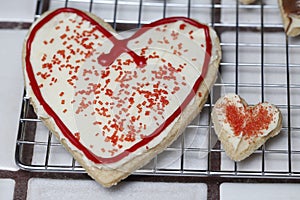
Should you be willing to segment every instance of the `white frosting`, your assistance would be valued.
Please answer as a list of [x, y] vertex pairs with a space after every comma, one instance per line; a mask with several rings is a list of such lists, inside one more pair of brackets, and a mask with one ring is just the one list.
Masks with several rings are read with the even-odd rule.
[[[279, 120], [279, 111], [276, 107], [269, 103], [264, 102], [256, 105], [253, 109], [253, 113], [257, 113], [260, 108], [267, 110], [268, 114], [269, 115], [265, 117], [272, 116], [271, 120], [267, 127], [268, 128], [263, 128], [258, 131], [253, 137], [246, 136], [248, 134], [243, 132], [245, 127], [247, 123], [247, 118], [245, 118], [244, 122], [241, 129], [240, 128], [241, 132], [237, 133], [236, 134], [234, 129], [228, 121], [226, 107], [229, 105], [234, 105], [241, 112], [241, 116], [246, 114], [246, 106], [242, 102], [239, 96], [235, 94], [228, 94], [225, 96], [220, 98], [216, 103], [212, 112], [214, 123], [216, 129], [216, 133], [220, 138], [221, 134], [228, 134], [227, 138], [232, 145], [235, 151], [239, 148], [247, 148], [247, 147], [253, 138], [260, 137], [264, 137], [268, 135], [278, 126]], [[242, 140], [248, 140], [248, 143], [242, 143], [245, 144], [247, 145], [242, 147], [240, 145]]]
[[[120, 154], [142, 140], [142, 138], [150, 135], [163, 124], [184, 101], [201, 73], [205, 55], [206, 44], [204, 31], [182, 21], [159, 26], [148, 30], [142, 35], [128, 42], [128, 47], [138, 55], [142, 55], [148, 58], [146, 67], [137, 68], [131, 56], [127, 53], [122, 53], [110, 67], [100, 66], [97, 61], [98, 55], [109, 53], [113, 46], [112, 42], [97, 30], [83, 36], [85, 31], [91, 31], [95, 27], [75, 14], [69, 13], [60, 13], [37, 31], [31, 47], [31, 55], [30, 59], [37, 83], [41, 86], [40, 90], [47, 103], [60, 118], [61, 120], [76, 137], [80, 136], [80, 142], [95, 155], [104, 158], [110, 158]], [[137, 155], [159, 144], [173, 127], [178, 117], [156, 137], [147, 144], [117, 162], [106, 164], [106, 167], [118, 167]], [[37, 112], [40, 117], [48, 115], [41, 108]], [[133, 141], [125, 140], [131, 130]], [[66, 138], [59, 129], [55, 127], [61, 138]], [[26, 78], [26, 86], [30, 89], [30, 81]], [[67, 141], [70, 148], [76, 150], [74, 145]], [[184, 30], [179, 30], [180, 24], [185, 24]], [[91, 160], [86, 159], [87, 163], [95, 165]], [[28, 90], [29, 95], [33, 96], [32, 91]], [[91, 56], [87, 58], [86, 54], [90, 52]], [[44, 64], [51, 63], [52, 67]], [[106, 72], [110, 75], [105, 77]], [[90, 49], [85, 46], [90, 45]], [[33, 101], [37, 101], [34, 96]], [[115, 140], [111, 138], [119, 137]], [[124, 81], [120, 81], [124, 77]], [[115, 128], [117, 124], [119, 128]]]

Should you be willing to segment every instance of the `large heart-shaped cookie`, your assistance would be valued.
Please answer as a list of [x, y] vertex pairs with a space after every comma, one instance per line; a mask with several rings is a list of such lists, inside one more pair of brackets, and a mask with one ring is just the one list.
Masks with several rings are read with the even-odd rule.
[[218, 39], [216, 33], [210, 28], [191, 19], [180, 17], [175, 17], [163, 19], [144, 26], [128, 38], [123, 39], [113, 31], [110, 26], [92, 14], [69, 8], [63, 8], [45, 14], [33, 25], [26, 39], [24, 47], [24, 64], [26, 91], [37, 114], [51, 131], [55, 134], [66, 148], [94, 179], [105, 186], [111, 186], [126, 177], [136, 169], [144, 165], [169, 145], [181, 134], [188, 123], [199, 113], [207, 98], [210, 89], [216, 78], [221, 53]]
[[258, 104], [254, 106], [248, 106], [246, 102], [236, 94], [228, 94], [218, 100], [215, 105], [212, 112], [212, 119], [215, 131], [227, 155], [232, 159], [236, 161], [241, 161], [250, 155], [270, 138], [276, 136], [280, 132], [282, 125], [282, 118], [280, 110], [272, 104], [266, 102]]

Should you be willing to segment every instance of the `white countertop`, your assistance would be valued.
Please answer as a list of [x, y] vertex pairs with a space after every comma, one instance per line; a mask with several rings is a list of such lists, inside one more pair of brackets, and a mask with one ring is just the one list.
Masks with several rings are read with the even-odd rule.
[[0, 10], [0, 21], [7, 21], [18, 22], [16, 21], [23, 22], [32, 22], [34, 19], [34, 15], [37, 1], [35, 0], [10, 0], [8, 1], [4, 0], [0, 0], [1, 5]]
[[11, 179], [0, 179], [0, 199], [7, 200], [13, 199], [14, 189], [15, 185], [15, 181]]
[[[27, 200], [55, 200], [63, 198], [64, 199], [80, 200], [85, 199], [94, 200], [99, 199], [114, 200], [112, 199], [135, 200], [141, 199], [146, 200], [165, 200], [169, 199], [176, 200], [181, 200], [185, 199], [190, 200], [207, 200], [207, 189], [206, 184], [196, 183], [170, 183], [148, 182], [131, 182], [121, 183], [114, 187], [106, 189], [93, 181], [77, 180], [62, 180], [40, 179], [36, 179], [34, 178], [29, 181]], [[67, 193], [64, 191], [70, 191]]]
[[19, 169], [15, 166], [14, 158], [16, 138], [19, 124], [19, 119], [21, 107], [23, 91], [23, 79], [21, 59], [22, 46], [25, 35], [27, 32], [27, 30], [0, 30], [0, 45], [1, 43], [0, 54], [1, 66], [3, 71], [0, 75], [0, 92], [1, 96], [0, 111], [0, 138], [6, 138], [0, 140], [0, 169], [13, 170]]
[[[64, 195], [74, 199], [74, 194], [78, 197], [94, 199], [101, 197], [111, 198], [116, 197], [126, 199], [133, 199], [133, 194], [137, 200], [140, 194], [156, 195], [154, 199], [184, 199], [207, 199], [207, 185], [200, 183], [155, 183], [127, 182], [113, 189], [106, 190], [93, 181], [79, 180], [66, 180], [36, 179], [29, 180], [28, 193], [28, 200], [41, 199], [56, 199]], [[1, 96], [0, 111], [0, 170], [15, 171], [19, 169], [14, 162], [15, 145], [23, 93], [23, 83], [21, 57], [22, 44], [27, 30], [0, 30], [0, 57], [3, 73], [0, 74], [0, 92]], [[284, 198], [297, 199], [300, 195], [300, 184], [266, 184], [222, 183], [220, 189], [221, 200], [238, 199], [243, 195], [244, 199], [255, 199], [255, 197], [267, 199], [280, 199]], [[33, 19], [37, 0], [14, 0], [4, 2], [0, 8], [0, 21], [25, 21], [30, 23]], [[266, 164], [266, 170], [287, 171], [287, 154], [267, 154], [265, 158]], [[261, 46], [249, 47], [245, 46], [240, 48], [239, 61], [247, 67], [246, 63], [261, 62], [257, 57]], [[284, 68], [278, 68], [274, 69], [266, 68], [265, 84], [279, 84], [286, 81]], [[284, 47], [276, 48], [265, 47], [265, 63], [285, 63], [285, 57], [280, 55], [285, 53]], [[15, 183], [13, 179], [0, 179], [0, 199], [12, 199]], [[266, 88], [265, 98], [275, 104], [282, 105], [286, 104], [286, 99], [284, 95], [278, 96], [278, 91], [285, 92], [283, 88], [271, 88]], [[252, 157], [246, 161], [237, 165], [238, 170], [256, 170], [261, 168], [261, 159], [259, 155]], [[287, 135], [285, 131], [283, 134], [275, 138], [266, 145], [267, 149], [283, 150], [287, 148]], [[260, 84], [260, 71], [255, 68], [245, 73], [252, 73], [251, 80], [243, 78], [245, 70], [241, 69], [240, 78], [241, 83], [248, 84]], [[235, 7], [224, 7], [222, 14], [221, 23], [235, 24]], [[250, 92], [241, 88], [240, 92], [249, 103], [257, 103], [261, 98], [261, 90], [254, 90]], [[250, 17], [240, 12], [240, 23], [260, 23], [260, 13], [249, 10]], [[285, 37], [283, 32], [272, 34], [265, 34], [265, 42], [272, 44], [283, 44]], [[260, 44], [260, 32], [239, 35], [240, 41], [246, 44], [250, 41]], [[223, 61], [229, 63], [235, 61], [235, 52], [234, 45], [224, 47]], [[265, 23], [280, 23], [280, 18], [275, 9], [266, 9]], [[224, 82], [231, 83], [234, 79], [234, 66], [226, 65], [223, 71], [222, 77]], [[223, 153], [221, 157], [221, 170], [233, 170], [234, 164]], [[227, 31], [220, 36], [223, 43], [235, 43], [235, 31]], [[108, 8], [112, 14], [113, 5], [105, 4], [100, 6], [96, 3], [93, 10], [100, 15], [104, 15], [101, 10]], [[290, 63], [295, 64], [300, 62], [299, 51], [296, 47], [289, 50], [295, 53], [290, 56]], [[193, 12], [192, 16], [203, 19], [205, 23], [210, 21], [210, 13]], [[299, 74], [296, 68], [291, 70], [291, 78], [292, 82], [300, 85]], [[295, 134], [292, 138], [292, 150], [299, 150], [300, 137]], [[294, 154], [295, 159], [292, 165], [294, 170], [300, 170], [300, 160]], [[54, 0], [51, 8], [62, 6], [64, 1]], [[179, 14], [174, 6], [168, 10], [168, 15]], [[190, 162], [190, 169], [199, 168], [199, 163]], [[235, 5], [235, 0], [224, 0], [223, 3]], [[295, 115], [291, 123], [299, 122], [299, 115]], [[119, 14], [119, 18], [130, 20], [129, 16]], [[150, 18], [160, 18], [161, 10]], [[37, 152], [33, 158], [33, 162], [38, 162], [39, 158]], [[223, 92], [232, 92], [233, 88], [225, 88]], [[148, 7], [148, 11], [153, 12], [157, 7]], [[149, 16], [143, 15], [142, 20], [150, 20]], [[80, 3], [73, 1], [72, 5], [80, 7]], [[127, 9], [126, 5], [122, 4], [118, 9]], [[56, 193], [62, 191], [69, 190], [68, 194]], [[292, 98], [292, 102], [298, 100], [299, 95]], [[181, 10], [183, 15], [187, 10]], [[207, 7], [202, 10], [207, 12]], [[114, 16], [108, 16], [109, 20]], [[206, 0], [201, 3], [211, 1]]]
[[[0, 92], [1, 96], [0, 109], [0, 152], [0, 169], [13, 170], [18, 170], [14, 162], [14, 157], [16, 137], [17, 133], [23, 92], [23, 82], [21, 58], [22, 47], [24, 38], [28, 30], [6, 30], [0, 29], [0, 53], [1, 67], [3, 71], [0, 75]], [[32, 22], [34, 20], [34, 16], [37, 0], [12, 0], [10, 1], [0, 0], [1, 4], [0, 11], [0, 21]]]
[[269, 200], [281, 200], [285, 199], [290, 200], [295, 200], [299, 199], [300, 184], [262, 184], [240, 183], [223, 183], [220, 187], [220, 200], [254, 200], [258, 199]]

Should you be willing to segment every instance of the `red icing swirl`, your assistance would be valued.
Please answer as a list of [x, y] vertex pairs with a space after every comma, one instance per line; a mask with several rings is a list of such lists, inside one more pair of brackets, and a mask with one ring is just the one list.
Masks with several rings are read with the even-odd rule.
[[[82, 151], [87, 158], [97, 164], [113, 163], [118, 161], [140, 148], [146, 145], [155, 138], [181, 114], [182, 110], [188, 105], [195, 95], [207, 73], [208, 68], [211, 56], [212, 46], [212, 42], [211, 40], [208, 26], [201, 24], [194, 20], [183, 17], [173, 17], [160, 20], [144, 26], [143, 28], [139, 30], [131, 37], [125, 40], [118, 40], [113, 35], [85, 13], [79, 10], [71, 8], [60, 8], [49, 14], [39, 21], [33, 28], [28, 38], [26, 46], [26, 55], [25, 59], [26, 65], [26, 71], [34, 94], [49, 116], [51, 116], [62, 133], [75, 147]], [[133, 58], [138, 67], [142, 66], [146, 66], [146, 61], [144, 57], [137, 55], [126, 46], [129, 40], [136, 38], [148, 30], [153, 27], [175, 22], [180, 20], [191, 25], [204, 30], [206, 41], [206, 52], [202, 69], [202, 73], [196, 81], [191, 90], [188, 94], [186, 99], [183, 102], [164, 123], [163, 123], [151, 134], [116, 156], [109, 158], [100, 157], [91, 152], [89, 149], [79, 142], [77, 135], [72, 133], [60, 118], [47, 103], [42, 95], [38, 84], [36, 80], [30, 60], [31, 50], [31, 46], [37, 32], [49, 21], [57, 15], [64, 12], [67, 13], [74, 13], [88, 21], [99, 30], [99, 31], [113, 42], [114, 46], [109, 54], [102, 54], [98, 59], [99, 62], [108, 67], [121, 53], [126, 52]], [[182, 25], [181, 29], [185, 29]]]
[[110, 66], [115, 60], [117, 58], [123, 53], [125, 52], [129, 54], [133, 59], [137, 66], [142, 67], [146, 65], [146, 61], [145, 57], [137, 55], [134, 51], [130, 50], [127, 46], [128, 41], [129, 41], [134, 38], [129, 38], [125, 40], [118, 40], [114, 38], [110, 40], [113, 42], [114, 46], [108, 54], [103, 54], [98, 57], [98, 63], [103, 66]]

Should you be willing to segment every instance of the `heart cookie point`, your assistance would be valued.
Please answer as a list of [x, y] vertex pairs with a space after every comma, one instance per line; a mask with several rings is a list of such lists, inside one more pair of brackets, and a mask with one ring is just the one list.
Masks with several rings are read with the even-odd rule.
[[280, 132], [282, 125], [282, 117], [279, 109], [269, 103], [260, 103], [254, 106], [248, 106], [247, 103], [236, 94], [229, 94], [217, 100], [212, 112], [212, 119], [215, 131], [227, 155], [232, 159], [236, 161], [241, 161], [250, 155], [270, 138], [276, 135]]

